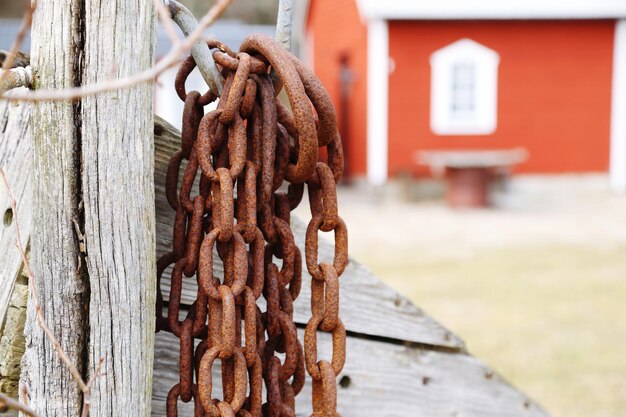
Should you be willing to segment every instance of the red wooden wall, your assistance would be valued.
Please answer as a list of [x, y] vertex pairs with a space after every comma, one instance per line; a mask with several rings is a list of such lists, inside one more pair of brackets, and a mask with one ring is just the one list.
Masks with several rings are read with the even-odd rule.
[[[602, 171], [608, 170], [613, 37], [614, 21], [492, 21], [438, 22], [394, 21], [389, 24], [390, 56], [396, 63], [389, 79], [389, 175], [402, 171], [416, 171], [414, 157], [417, 150], [444, 149], [482, 149], [522, 147], [529, 149], [530, 159], [518, 171], [547, 173], [567, 172]], [[461, 38], [469, 38], [500, 53], [498, 80], [498, 125], [494, 134], [479, 136], [439, 136], [432, 133], [429, 126], [430, 82], [429, 56], [435, 51]]]
[[[311, 0], [307, 24], [307, 30], [314, 33], [312, 42], [314, 70], [331, 95], [340, 123], [348, 117], [348, 136], [343, 135], [347, 174], [363, 175], [366, 171], [366, 128], [367, 94], [366, 90], [367, 76], [367, 29], [361, 20], [354, 0]], [[340, 76], [342, 55], [347, 57], [347, 64], [353, 74], [350, 88], [348, 115], [342, 114], [340, 102]]]
[[[614, 21], [389, 21], [389, 53], [393, 63], [389, 81], [389, 172], [391, 176], [404, 171], [424, 176], [428, 171], [414, 162], [418, 150], [448, 149], [502, 149], [522, 146], [529, 150], [531, 158], [516, 171], [542, 173], [607, 171], [608, 167], [612, 65]], [[314, 69], [330, 93], [341, 118], [348, 117], [349, 135], [345, 138], [349, 170], [356, 175], [366, 174], [367, 44], [367, 30], [360, 17], [354, 0], [312, 0], [307, 25], [314, 34]], [[477, 136], [437, 136], [430, 131], [430, 56], [434, 51], [462, 38], [469, 38], [495, 50], [500, 56], [498, 88], [498, 126], [494, 134]], [[354, 78], [351, 88], [348, 116], [341, 114], [339, 103], [340, 56], [347, 53]]]

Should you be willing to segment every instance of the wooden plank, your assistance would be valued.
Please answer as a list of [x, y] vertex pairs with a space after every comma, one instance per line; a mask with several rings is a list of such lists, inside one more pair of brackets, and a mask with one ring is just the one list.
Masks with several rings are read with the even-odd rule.
[[417, 163], [431, 166], [432, 169], [455, 168], [486, 168], [505, 167], [525, 162], [528, 158], [528, 151], [524, 148], [513, 148], [515, 149], [495, 150], [483, 150], [479, 151], [475, 150], [455, 151], [438, 150], [430, 151], [419, 151], [416, 156]]
[[0, 339], [0, 392], [8, 395], [14, 398], [18, 397], [18, 386], [20, 375], [20, 362], [23, 355], [25, 346], [24, 329], [28, 296], [28, 287], [23, 278], [14, 285], [13, 291], [7, 311], [5, 329]]
[[13, 213], [7, 191], [0, 182], [0, 215], [2, 219], [0, 226], [0, 253], [2, 257], [0, 264], [0, 331], [2, 328], [15, 280], [20, 272], [22, 262], [21, 257], [15, 246], [15, 236], [14, 217], [19, 218], [22, 237], [25, 245], [30, 237], [31, 225], [32, 195], [30, 185], [30, 168], [32, 161], [29, 153], [31, 145], [29, 125], [31, 110], [31, 105], [23, 103], [12, 103], [0, 99], [0, 165], [6, 174], [7, 178], [17, 202], [17, 213]]
[[[412, 342], [458, 349], [463, 349], [463, 341], [442, 326], [407, 299], [383, 283], [364, 266], [351, 258], [340, 282], [341, 288], [341, 315], [348, 331]], [[157, 248], [157, 255], [167, 253], [171, 248], [174, 213], [166, 201], [164, 187], [167, 162], [180, 144], [179, 134], [171, 125], [157, 117], [155, 121], [159, 134], [155, 140], [156, 151], [155, 172]], [[304, 283], [301, 294], [295, 303], [294, 319], [301, 324], [305, 324], [310, 316], [310, 276], [304, 267], [303, 276]], [[304, 253], [304, 234], [306, 227], [302, 220], [292, 216], [292, 226], [299, 249]], [[183, 288], [182, 303], [190, 306], [195, 298], [196, 287], [193, 279], [187, 280]], [[333, 246], [321, 237], [320, 242], [319, 257], [321, 261], [332, 261], [334, 250]], [[165, 291], [165, 300], [169, 289], [169, 271], [166, 271], [162, 285]], [[222, 268], [220, 259], [216, 255], [214, 265], [218, 275]]]
[[[347, 341], [347, 360], [343, 371], [338, 378], [338, 412], [345, 417], [390, 417], [405, 416], [438, 417], [547, 417], [546, 413], [535, 403], [510, 385], [487, 366], [472, 356], [461, 353], [446, 353], [409, 346], [349, 337]], [[178, 339], [168, 333], [159, 333], [156, 338], [155, 351], [155, 368], [152, 412], [153, 417], [165, 416], [165, 400], [169, 389], [178, 382], [177, 366]], [[297, 416], [309, 416], [311, 412], [311, 389], [310, 380], [308, 377], [305, 387], [297, 397]], [[320, 352], [330, 353], [330, 336], [324, 332], [318, 335]], [[214, 397], [221, 398], [221, 379], [218, 367], [214, 368]], [[192, 417], [191, 405], [180, 403], [178, 417]]]
[[[33, 105], [31, 129], [33, 154], [32, 181], [33, 208], [32, 212], [33, 230], [31, 234], [31, 265], [36, 278], [34, 285], [48, 326], [57, 337], [69, 360], [82, 370], [86, 340], [85, 333], [85, 303], [87, 287], [79, 265], [79, 244], [73, 223], [79, 218], [80, 168], [79, 142], [76, 127], [76, 104], [71, 102], [38, 102]], [[31, 59], [35, 88], [70, 88], [80, 83], [79, 65], [81, 50], [81, 0], [48, 0], [39, 3], [34, 14], [32, 28]], [[82, 395], [71, 375], [36, 322], [34, 309], [31, 303], [28, 309], [26, 329], [26, 349], [22, 364], [21, 384], [28, 390], [29, 402], [37, 413], [49, 417], [79, 417], [82, 405]]]
[[[2, 261], [0, 267], [0, 392], [16, 398], [20, 372], [19, 363], [24, 351], [24, 338], [23, 334], [26, 311], [27, 286], [16, 284], [22, 269], [21, 256], [15, 246], [15, 234], [14, 219], [18, 218], [20, 222], [20, 230], [25, 245], [29, 242], [31, 230], [32, 196], [30, 181], [32, 159], [30, 154], [31, 144], [29, 124], [32, 106], [27, 103], [12, 103], [0, 99], [0, 166], [4, 171], [16, 199], [17, 213], [13, 213], [6, 188], [0, 183], [0, 214], [2, 218], [0, 225], [0, 252]], [[17, 411], [10, 410], [4, 414], [8, 417], [17, 417]]]
[[[90, 285], [89, 314], [89, 375], [93, 373], [100, 360], [104, 360], [101, 371], [107, 376], [96, 379], [93, 385], [90, 412], [91, 417], [125, 416], [130, 417], [149, 416], [152, 382], [156, 280], [154, 205], [153, 83], [141, 83], [130, 88], [100, 94], [82, 99], [80, 108], [82, 169], [81, 181], [84, 205], [84, 241], [86, 252], [85, 262]], [[86, 0], [84, 4], [84, 30], [82, 85], [91, 85], [111, 79], [127, 77], [147, 70], [154, 65], [155, 37], [155, 11], [152, 1]]]

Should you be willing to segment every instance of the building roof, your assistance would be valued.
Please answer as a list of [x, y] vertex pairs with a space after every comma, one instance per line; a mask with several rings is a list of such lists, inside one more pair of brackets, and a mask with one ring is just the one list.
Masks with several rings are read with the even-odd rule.
[[[206, 36], [217, 38], [233, 49], [238, 50], [240, 44], [244, 38], [253, 33], [261, 33], [273, 36], [275, 32], [275, 26], [271, 25], [249, 25], [237, 20], [220, 20], [206, 30]], [[0, 49], [9, 50], [13, 42], [21, 24], [21, 19], [0, 19]], [[164, 29], [159, 25], [157, 32], [157, 44], [156, 57], [162, 57], [171, 49], [171, 44]], [[30, 34], [28, 34], [22, 46], [21, 50], [27, 53], [30, 49]]]
[[439, 0], [435, 1], [419, 0], [356, 0], [363, 19], [406, 20], [481, 19], [611, 19], [626, 18], [626, 1], [622, 0]]

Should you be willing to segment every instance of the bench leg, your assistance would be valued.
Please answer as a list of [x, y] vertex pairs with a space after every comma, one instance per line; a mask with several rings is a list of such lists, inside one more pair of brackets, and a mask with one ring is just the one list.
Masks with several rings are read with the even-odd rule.
[[446, 199], [449, 205], [454, 208], [476, 208], [487, 207], [490, 205], [488, 192], [491, 175], [491, 171], [487, 168], [449, 168], [447, 171], [447, 179], [448, 185], [446, 195]]

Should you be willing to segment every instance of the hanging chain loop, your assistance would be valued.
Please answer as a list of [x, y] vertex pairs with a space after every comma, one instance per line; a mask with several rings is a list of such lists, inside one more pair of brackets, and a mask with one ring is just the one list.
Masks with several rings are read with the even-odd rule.
[[[336, 186], [343, 169], [343, 156], [335, 112], [328, 94], [313, 72], [268, 36], [254, 35], [244, 40], [237, 54], [215, 40], [207, 42], [225, 80], [217, 108], [205, 114], [205, 106], [218, 99], [212, 92], [186, 91], [185, 82], [196, 65], [192, 56], [180, 65], [175, 84], [176, 92], [184, 104], [180, 149], [171, 156], [167, 171], [165, 195], [170, 206], [176, 212], [173, 230], [172, 250], [157, 261], [157, 330], [173, 333], [180, 341], [179, 382], [170, 389], [167, 398], [167, 417], [178, 416], [178, 402], [195, 402], [195, 417], [295, 417], [295, 398], [302, 389], [307, 371], [313, 380], [313, 417], [337, 417], [336, 378], [345, 364], [346, 330], [339, 316], [339, 279], [347, 264], [347, 228], [338, 213]], [[302, 285], [303, 256], [296, 244], [290, 224], [290, 214], [302, 200], [306, 184], [312, 218], [307, 228], [304, 259], [311, 277], [311, 316], [304, 333], [304, 345], [300, 342], [293, 316], [294, 304]], [[335, 233], [335, 255], [332, 263], [318, 263], [318, 233]], [[318, 358], [317, 337], [319, 331], [332, 333], [332, 351], [328, 360]], [[183, 283], [194, 278], [198, 286], [195, 300], [188, 306], [183, 305]], [[222, 399], [214, 397], [212, 371], [217, 362], [222, 370]], [[170, 269], [170, 289], [166, 300], [160, 287]], [[284, 106], [276, 98], [281, 88], [285, 89], [290, 105]], [[259, 298], [265, 298], [265, 312], [259, 306]], [[223, 270], [217, 268], [214, 258], [220, 258]]]

